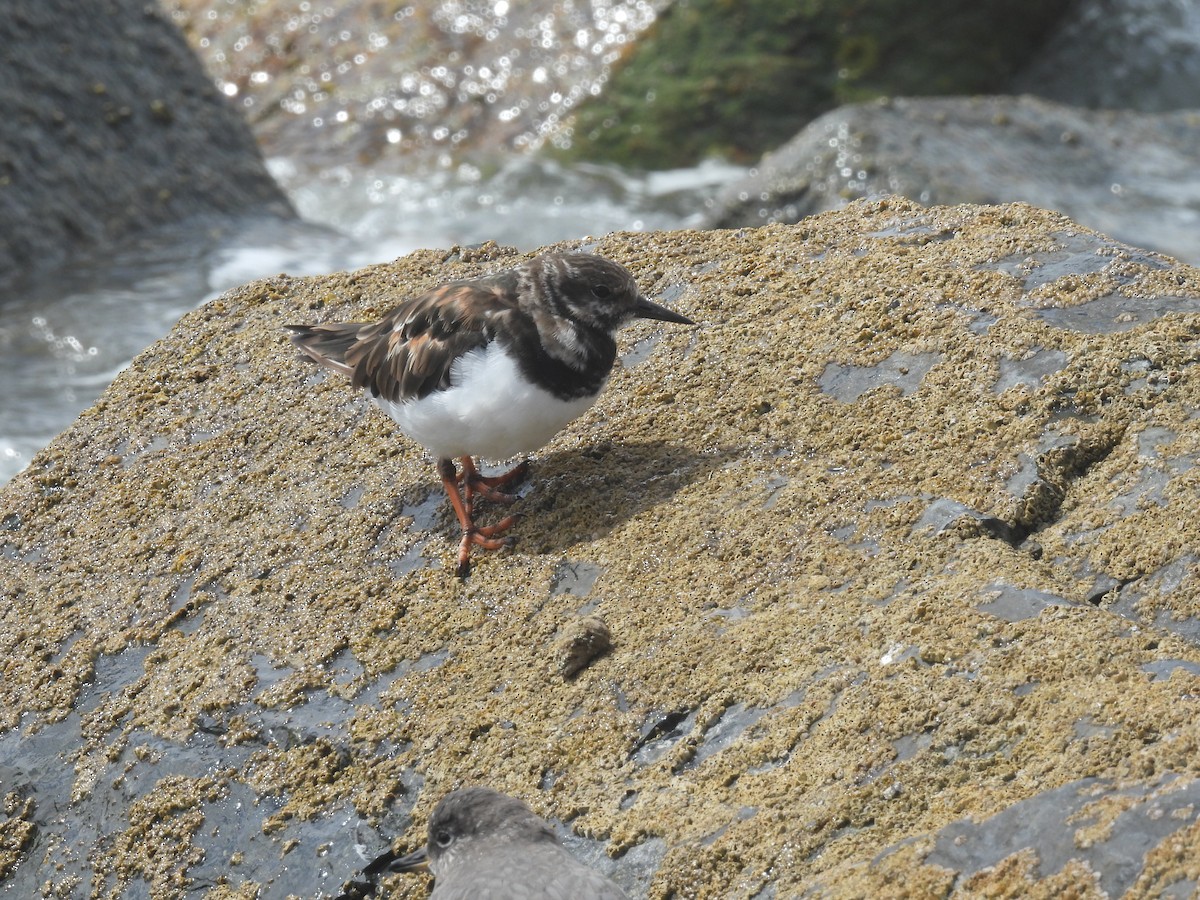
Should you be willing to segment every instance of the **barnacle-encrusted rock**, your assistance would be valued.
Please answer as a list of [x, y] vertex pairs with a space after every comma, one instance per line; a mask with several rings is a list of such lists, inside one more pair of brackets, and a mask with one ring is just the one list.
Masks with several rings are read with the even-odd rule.
[[[372, 851], [405, 834], [415, 846], [433, 803], [457, 785], [485, 782], [566, 823], [634, 895], [696, 897], [828, 895], [1047, 895], [1082, 881], [1113, 896], [1157, 897], [1191, 884], [1200, 842], [1197, 456], [1200, 452], [1200, 273], [1028, 206], [931, 208], [891, 199], [762, 230], [613, 235], [585, 245], [630, 266], [648, 294], [703, 323], [694, 330], [635, 324], [621, 339], [627, 360], [595, 407], [535, 458], [516, 549], [480, 557], [465, 583], [450, 572], [457, 533], [427, 459], [345, 383], [297, 360], [280, 327], [289, 322], [378, 316], [402, 293], [513, 264], [515, 251], [424, 252], [350, 274], [258, 281], [211, 301], [136, 359], [94, 406], [0, 493], [0, 779], [5, 789], [5, 861], [14, 893], [118, 893], [137, 880], [158, 898], [209, 885], [209, 897], [335, 893]], [[577, 617], [602, 616], [615, 646], [567, 681], [545, 659]], [[418, 897], [421, 885], [396, 877], [393, 896]]]

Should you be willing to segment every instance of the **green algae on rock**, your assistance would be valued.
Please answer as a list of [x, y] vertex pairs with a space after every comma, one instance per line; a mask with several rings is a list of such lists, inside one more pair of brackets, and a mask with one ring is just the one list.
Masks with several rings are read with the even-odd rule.
[[570, 124], [573, 134], [569, 156], [644, 169], [686, 167], [714, 155], [750, 161], [794, 136], [807, 122], [839, 105], [885, 96], [1002, 93], [1012, 76], [1038, 49], [1069, 5], [1064, 2], [978, 3], [967, 6], [950, 2], [899, 4], [885, 0], [849, 3], [838, 0], [780, 3], [775, 0], [681, 0], [670, 5], [618, 62], [603, 91], [584, 98]]
[[[631, 267], [645, 290], [704, 324], [687, 334], [635, 324], [621, 347], [657, 336], [655, 349], [617, 372], [596, 406], [535, 457], [519, 546], [479, 561], [466, 584], [450, 574], [455, 530], [426, 463], [361, 396], [296, 360], [279, 326], [297, 317], [377, 317], [402, 293], [512, 265], [515, 250], [426, 251], [351, 273], [258, 281], [209, 302], [134, 361], [102, 398], [1, 492], [0, 779], [14, 796], [2, 835], [34, 822], [38, 841], [14, 844], [11, 889], [115, 896], [140, 881], [149, 895], [332, 895], [364, 865], [354, 845], [416, 844], [435, 800], [462, 783], [487, 783], [608, 847], [610, 872], [635, 896], [941, 895], [952, 891], [1046, 894], [1086, 871], [1098, 891], [1148, 898], [1196, 876], [1200, 669], [1200, 524], [1193, 514], [1200, 449], [1200, 273], [1029, 206], [925, 208], [894, 198], [760, 230], [611, 235], [584, 245]], [[567, 681], [552, 663], [571, 622], [592, 615], [608, 624], [613, 648]], [[1082, 329], [1063, 312], [1108, 298], [1103, 327]], [[1127, 840], [1150, 849], [1135, 866], [1105, 865]], [[419, 897], [422, 886], [395, 878], [392, 896]]]

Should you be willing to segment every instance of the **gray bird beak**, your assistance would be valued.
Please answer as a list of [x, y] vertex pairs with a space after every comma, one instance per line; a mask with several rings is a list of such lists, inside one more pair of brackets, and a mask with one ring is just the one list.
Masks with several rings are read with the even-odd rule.
[[689, 325], [695, 325], [694, 321], [661, 305], [654, 303], [641, 295], [634, 307], [634, 316], [638, 318], [647, 318]]
[[423, 847], [403, 857], [397, 858], [387, 865], [387, 871], [395, 873], [415, 871], [423, 871], [428, 869], [428, 857], [427, 848]]

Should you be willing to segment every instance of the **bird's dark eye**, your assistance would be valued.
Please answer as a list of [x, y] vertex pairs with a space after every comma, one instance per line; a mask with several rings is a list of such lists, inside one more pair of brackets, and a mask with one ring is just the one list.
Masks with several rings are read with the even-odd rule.
[[453, 841], [453, 836], [451, 832], [443, 829], [436, 832], [434, 836], [435, 841], [440, 848], [448, 848]]
[[595, 297], [602, 300], [608, 299], [611, 295], [612, 291], [607, 285], [599, 284], [592, 287], [592, 292]]

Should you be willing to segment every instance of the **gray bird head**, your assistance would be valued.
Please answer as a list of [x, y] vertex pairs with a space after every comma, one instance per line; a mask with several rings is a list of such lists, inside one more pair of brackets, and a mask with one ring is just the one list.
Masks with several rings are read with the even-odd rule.
[[507, 843], [525, 844], [546, 842], [557, 843], [557, 839], [548, 825], [521, 801], [483, 786], [475, 786], [454, 791], [440, 801], [429, 820], [427, 846], [405, 857], [395, 860], [388, 868], [392, 871], [409, 871], [427, 866], [437, 876], [453, 863], [454, 859], [470, 852], [484, 842], [502, 852], [500, 845]]
[[556, 843], [556, 838], [549, 826], [521, 801], [485, 787], [475, 786], [456, 791], [441, 800], [430, 819], [427, 848], [430, 868], [436, 875], [456, 857], [470, 852], [471, 844], [483, 840], [496, 844], [508, 843], [525, 844], [545, 842]]
[[622, 265], [602, 257], [586, 253], [552, 253], [539, 256], [518, 268], [519, 276], [540, 286], [541, 294], [560, 315], [613, 332], [634, 318], [648, 318], [688, 325], [696, 324], [687, 317], [652, 302], [643, 296], [632, 273]]

